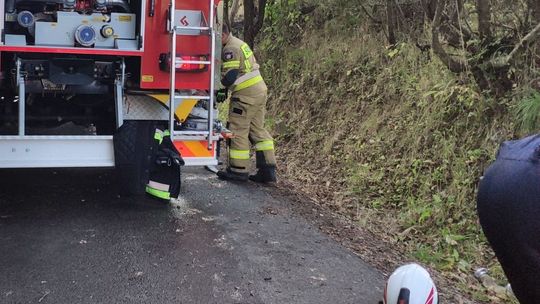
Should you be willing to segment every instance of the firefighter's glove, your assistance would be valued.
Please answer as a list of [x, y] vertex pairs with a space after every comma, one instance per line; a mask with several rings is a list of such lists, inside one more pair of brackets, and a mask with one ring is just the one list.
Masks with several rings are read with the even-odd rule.
[[228, 96], [228, 89], [226, 88], [222, 89], [221, 89], [216, 92], [216, 101], [217, 103], [221, 103], [226, 101]]

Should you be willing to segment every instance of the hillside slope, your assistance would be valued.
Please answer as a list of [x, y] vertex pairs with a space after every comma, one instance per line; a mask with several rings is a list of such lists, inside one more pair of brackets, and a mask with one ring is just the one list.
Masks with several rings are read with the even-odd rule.
[[[481, 232], [476, 215], [475, 194], [477, 185], [483, 171], [494, 157], [500, 143], [516, 136], [514, 101], [525, 89], [505, 98], [494, 98], [481, 94], [473, 81], [468, 76], [456, 77], [428, 52], [423, 52], [413, 43], [401, 43], [393, 48], [386, 48], [384, 33], [369, 25], [359, 8], [353, 3], [329, 1], [306, 14], [271, 6], [268, 13], [268, 25], [261, 37], [258, 51], [270, 90], [268, 121], [277, 137], [280, 172], [298, 190], [308, 194], [318, 202], [343, 215], [395, 245], [407, 256], [437, 269], [453, 284], [478, 301], [493, 302], [472, 276], [476, 267], [488, 267], [503, 282], [502, 273]], [[332, 6], [339, 2], [340, 8]]]

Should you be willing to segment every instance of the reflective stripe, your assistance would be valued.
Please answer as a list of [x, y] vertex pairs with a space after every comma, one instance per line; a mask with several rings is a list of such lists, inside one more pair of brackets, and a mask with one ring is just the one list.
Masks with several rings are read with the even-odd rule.
[[257, 70], [252, 72], [251, 72], [244, 75], [238, 78], [235, 82], [234, 92], [247, 88], [248, 88], [262, 81], [263, 81], [263, 79], [260, 73], [261, 72]]
[[229, 153], [230, 158], [232, 159], [245, 160], [249, 160], [250, 158], [250, 151], [248, 150], [235, 150], [231, 149]]
[[257, 143], [255, 146], [256, 151], [267, 151], [274, 150], [274, 144], [273, 140], [268, 140], [266, 141], [262, 141]]
[[244, 75], [238, 78], [237, 79], [234, 84], [236, 87], [244, 82], [249, 80], [258, 76], [261, 76], [260, 71], [257, 70], [252, 72], [244, 74]]
[[164, 137], [170, 136], [170, 131], [168, 130], [163, 131], [159, 129], [156, 129], [154, 136], [154, 139], [159, 141], [159, 143], [160, 145], [163, 141]]
[[243, 70], [247, 73], [251, 72], [252, 70], [252, 66], [249, 60], [247, 58], [245, 61], [245, 70]]
[[248, 73], [252, 71], [252, 67], [251, 63], [249, 59], [250, 58], [253, 56], [253, 52], [252, 51], [247, 43], [245, 43], [240, 47], [243, 53], [245, 59], [244, 62], [245, 68], [245, 72]]
[[262, 75], [261, 77], [260, 75], [236, 85], [234, 90], [235, 92], [240, 90], [248, 88], [259, 83], [263, 81]]
[[170, 193], [168, 192], [155, 189], [154, 189], [149, 186], [146, 187], [146, 192], [151, 195], [162, 199], [170, 199]]
[[154, 135], [154, 139], [159, 141], [159, 144], [161, 144], [163, 140], [164, 134], [164, 132], [158, 129], [157, 128]]
[[162, 191], [169, 191], [170, 185], [165, 184], [153, 181], [149, 181], [148, 186], [154, 189]]
[[223, 64], [223, 68], [225, 69], [229, 69], [240, 68], [240, 61], [231, 61], [227, 62], [224, 62]]
[[253, 53], [251, 49], [247, 43], [245, 43], [240, 46], [242, 47], [240, 47], [243, 53], [245, 58], [248, 59], [253, 55]]

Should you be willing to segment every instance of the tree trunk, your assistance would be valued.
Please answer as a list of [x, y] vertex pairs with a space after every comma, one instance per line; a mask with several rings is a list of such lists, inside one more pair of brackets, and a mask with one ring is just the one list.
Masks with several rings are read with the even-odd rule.
[[263, 26], [264, 22], [266, 5], [267, 4], [267, 0], [259, 0], [257, 14], [255, 22], [255, 35], [257, 35], [259, 33]]
[[239, 8], [240, 4], [240, 0], [233, 0], [230, 10], [228, 15], [226, 15], [229, 21], [229, 23], [231, 26], [231, 28], [234, 24], [236, 16], [238, 13]]
[[478, 25], [479, 29], [480, 37], [483, 43], [489, 43], [492, 37], [491, 24], [491, 5], [490, 0], [476, 0], [477, 4], [478, 20]]
[[425, 13], [430, 22], [433, 21], [433, 20], [435, 14], [436, 4], [436, 0], [422, 0], [422, 5]]
[[445, 9], [447, 0], [439, 0], [437, 4], [436, 12], [434, 16], [432, 28], [432, 48], [434, 52], [439, 58], [452, 72], [459, 73], [465, 71], [467, 66], [463, 60], [456, 59], [447, 53], [443, 47], [440, 42], [440, 31], [442, 24], [442, 19], [443, 13]]
[[387, 16], [387, 22], [388, 38], [388, 42], [390, 45], [394, 45], [397, 43], [396, 32], [397, 23], [396, 16], [396, 12], [395, 5], [393, 0], [387, 0], [386, 2]]
[[267, 0], [258, 0], [258, 9], [256, 10], [254, 2], [256, 0], [244, 0], [244, 41], [254, 50], [255, 39], [257, 35], [260, 31], [264, 23], [264, 19]]
[[230, 0], [224, 0], [223, 11], [223, 22], [229, 26], [230, 29], [231, 23], [230, 25], [230, 20], [228, 16], [229, 16], [229, 4]]
[[465, 13], [463, 0], [457, 0], [451, 5], [449, 5], [450, 15], [451, 16], [443, 15], [442, 20], [441, 33], [446, 37], [447, 41], [452, 47], [460, 49], [471, 39], [473, 35], [468, 29], [463, 21], [465, 18]]
[[255, 36], [254, 33], [255, 11], [254, 0], [244, 0], [244, 40], [253, 50]]
[[[530, 13], [531, 17], [531, 22], [530, 22], [533, 26], [536, 25], [540, 24], [540, 1], [538, 0], [528, 0], [528, 9]], [[536, 42], [534, 45], [533, 51], [536, 56], [537, 59], [539, 54], [540, 56], [540, 42]], [[540, 60], [536, 59], [536, 64], [540, 66]]]
[[535, 25], [539, 23], [540, 23], [540, 1], [536, 0], [528, 0], [528, 8], [531, 14], [532, 18], [532, 23]]

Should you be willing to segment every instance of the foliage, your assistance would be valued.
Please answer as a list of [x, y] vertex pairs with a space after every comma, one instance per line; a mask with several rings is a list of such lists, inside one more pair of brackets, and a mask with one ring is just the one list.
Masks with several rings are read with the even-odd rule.
[[516, 115], [520, 124], [519, 126], [522, 132], [527, 133], [537, 132], [540, 128], [540, 93], [537, 91], [532, 91], [527, 94], [524, 98], [520, 100], [517, 106], [517, 111]]
[[[410, 38], [402, 37], [396, 45], [386, 47], [387, 38], [376, 22], [381, 14], [376, 2], [331, 0], [323, 1], [273, 1], [267, 8], [267, 21], [259, 45], [264, 74], [270, 86], [270, 112], [279, 144], [278, 154], [284, 174], [300, 183], [303, 189], [336, 211], [348, 216], [402, 248], [409, 256], [437, 268], [479, 300], [494, 301], [478, 291], [480, 287], [471, 288], [472, 272], [477, 267], [489, 266], [503, 277], [477, 222], [475, 200], [476, 186], [484, 170], [493, 159], [500, 142], [538, 129], [540, 106], [540, 95], [529, 85], [536, 74], [536, 67], [532, 65], [523, 70], [509, 69], [513, 84], [510, 93], [494, 96], [480, 87], [472, 70], [454, 74], [431, 52], [418, 46], [420, 41], [429, 41], [429, 31]], [[366, 219], [360, 210], [368, 210], [367, 214], [376, 215]], [[467, 7], [472, 9], [475, 3], [466, 1]]]
[[386, 1], [386, 24], [389, 40], [394, 45], [398, 31], [402, 40], [420, 41], [428, 25], [430, 30], [429, 45], [447, 68], [456, 73], [471, 72], [481, 90], [501, 96], [511, 91], [516, 83], [516, 74], [511, 72], [512, 69], [531, 70], [537, 74], [536, 63], [534, 57], [539, 55], [536, 45], [540, 30], [540, 1], [521, 1], [461, 0], [423, 0], [421, 1]]

